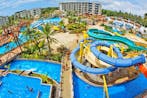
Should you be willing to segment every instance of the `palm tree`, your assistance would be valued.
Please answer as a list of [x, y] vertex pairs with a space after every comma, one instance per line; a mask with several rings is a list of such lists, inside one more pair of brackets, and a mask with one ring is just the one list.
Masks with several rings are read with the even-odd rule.
[[49, 52], [48, 53], [49, 58], [51, 55], [51, 45], [53, 42], [57, 42], [57, 40], [51, 36], [55, 34], [54, 33], [51, 29], [51, 25], [47, 24], [43, 27], [43, 31], [42, 29], [44, 35], [45, 35], [47, 41], [48, 47]]
[[39, 52], [39, 55], [41, 55], [41, 47], [39, 46], [41, 42], [40, 37], [41, 39], [41, 32], [36, 31], [36, 32], [33, 33], [33, 42], [35, 46]]
[[40, 40], [41, 38], [42, 33], [33, 29], [32, 29], [28, 27], [26, 31], [23, 33], [27, 36], [25, 37], [29, 37], [32, 45], [32, 42], [38, 50], [39, 51], [39, 55], [41, 55], [41, 48], [44, 46], [39, 44], [43, 42], [40, 42], [43, 40]]
[[65, 26], [63, 20], [59, 22], [59, 25], [61, 29], [65, 32]]
[[21, 47], [20, 39], [19, 39], [17, 35], [13, 34], [14, 40], [14, 41], [19, 48], [20, 48], [21, 52], [23, 51]]

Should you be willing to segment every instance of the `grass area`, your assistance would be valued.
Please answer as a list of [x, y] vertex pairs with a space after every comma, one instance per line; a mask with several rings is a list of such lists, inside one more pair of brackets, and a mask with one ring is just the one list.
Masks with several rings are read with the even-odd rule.
[[112, 27], [108, 26], [105, 25], [104, 28], [106, 31], [112, 32]]

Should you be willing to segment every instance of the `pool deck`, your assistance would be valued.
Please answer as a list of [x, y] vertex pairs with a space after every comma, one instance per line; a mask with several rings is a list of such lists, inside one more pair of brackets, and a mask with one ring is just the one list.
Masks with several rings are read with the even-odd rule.
[[72, 66], [67, 56], [67, 54], [64, 58], [64, 61], [62, 63], [62, 70], [61, 85], [61, 97], [59, 98], [73, 98], [74, 97], [73, 94], [74, 96], [73, 92], [73, 88], [72, 73]]
[[16, 48], [1, 56], [0, 58], [1, 62], [0, 60], [0, 66], [1, 66], [9, 62], [15, 58], [22, 52], [20, 48], [21, 47], [18, 47]]

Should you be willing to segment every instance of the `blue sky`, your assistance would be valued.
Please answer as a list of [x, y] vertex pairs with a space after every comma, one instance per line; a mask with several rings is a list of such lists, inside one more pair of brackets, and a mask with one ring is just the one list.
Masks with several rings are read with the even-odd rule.
[[[0, 0], [0, 16], [12, 15], [13, 14], [18, 11], [20, 11], [26, 9], [38, 8], [39, 6], [39, 8], [48, 7], [58, 6], [59, 2], [74, 1], [80, 1], [78, 0]], [[106, 9], [115, 10], [119, 11], [120, 10], [124, 12], [128, 12], [139, 15], [144, 15], [144, 13], [147, 13], [147, 8], [146, 3], [147, 5], [147, 0], [79, 0], [82, 1], [94, 1], [102, 3], [103, 8]]]

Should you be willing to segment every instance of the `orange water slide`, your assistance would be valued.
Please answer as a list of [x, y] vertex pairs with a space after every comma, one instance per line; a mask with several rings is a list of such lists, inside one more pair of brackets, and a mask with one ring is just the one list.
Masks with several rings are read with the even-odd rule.
[[139, 66], [138, 66], [140, 70], [145, 76], [147, 79], [147, 66], [146, 68], [143, 64], [139, 64]]

